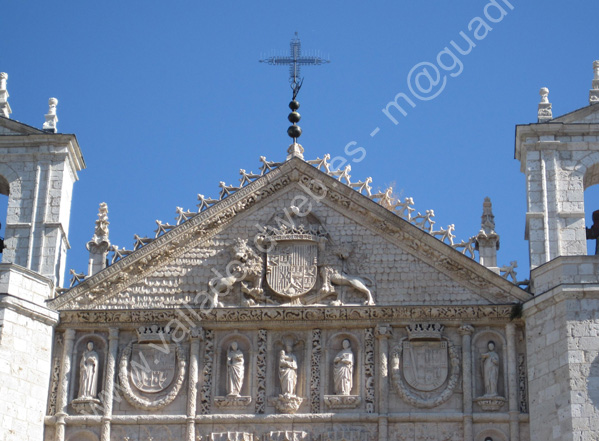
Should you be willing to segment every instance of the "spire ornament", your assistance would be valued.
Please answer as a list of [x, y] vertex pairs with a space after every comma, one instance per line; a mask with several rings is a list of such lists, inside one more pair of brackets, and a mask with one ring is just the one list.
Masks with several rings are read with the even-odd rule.
[[594, 77], [592, 81], [592, 87], [589, 93], [589, 104], [591, 105], [599, 103], [599, 60], [595, 60], [593, 64]]
[[58, 119], [56, 110], [58, 102], [57, 98], [49, 98], [49, 108], [48, 112], [45, 116], [45, 121], [43, 125], [43, 131], [50, 133], [57, 133], [57, 125]]
[[7, 84], [8, 74], [0, 71], [0, 116], [7, 118], [9, 118], [12, 111], [8, 102], [9, 94], [7, 90]]
[[293, 124], [287, 129], [288, 136], [293, 139], [293, 143], [289, 146], [287, 160], [296, 157], [303, 159], [303, 147], [296, 141], [302, 135], [302, 129], [296, 124], [300, 121], [301, 116], [297, 111], [300, 105], [296, 98], [303, 84], [303, 78], [300, 77], [301, 66], [319, 65], [331, 62], [317, 55], [301, 55], [301, 42], [296, 32], [290, 43], [290, 52], [289, 56], [274, 56], [259, 60], [259, 62], [274, 65], [280, 65], [289, 66], [289, 80], [292, 91], [292, 100], [289, 104], [291, 112], [288, 116], [288, 120]]

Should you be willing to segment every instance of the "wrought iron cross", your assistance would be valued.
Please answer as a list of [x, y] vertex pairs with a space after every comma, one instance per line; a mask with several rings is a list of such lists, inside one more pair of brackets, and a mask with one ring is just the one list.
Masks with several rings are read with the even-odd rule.
[[293, 100], [295, 100], [304, 80], [300, 76], [300, 72], [301, 66], [319, 65], [327, 63], [331, 61], [317, 56], [301, 56], [301, 42], [296, 31], [295, 34], [290, 43], [290, 56], [272, 56], [272, 57], [259, 60], [260, 62], [267, 63], [271, 65], [290, 65], [290, 76], [289, 80], [293, 91]]

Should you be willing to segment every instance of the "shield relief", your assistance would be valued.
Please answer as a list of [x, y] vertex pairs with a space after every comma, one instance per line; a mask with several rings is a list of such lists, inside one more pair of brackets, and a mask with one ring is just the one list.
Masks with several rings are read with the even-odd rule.
[[134, 344], [132, 348], [131, 359], [130, 379], [134, 386], [139, 390], [146, 393], [157, 393], [162, 391], [168, 387], [172, 382], [175, 376], [176, 358], [175, 345], [171, 344], [158, 346], [154, 344], [140, 343], [142, 344]]
[[446, 341], [405, 341], [403, 344], [403, 374], [406, 381], [409, 385], [418, 390], [425, 391], [432, 391], [442, 386], [447, 378], [449, 369], [448, 358], [448, 347]]
[[273, 249], [267, 252], [267, 262], [266, 279], [269, 286], [274, 292], [289, 299], [293, 299], [308, 293], [316, 284], [318, 271], [317, 270], [318, 249], [317, 244], [311, 241], [278, 241]]

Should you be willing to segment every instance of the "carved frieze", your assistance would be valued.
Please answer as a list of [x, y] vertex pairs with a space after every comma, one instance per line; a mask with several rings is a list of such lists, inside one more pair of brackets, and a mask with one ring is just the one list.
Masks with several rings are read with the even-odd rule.
[[[391, 306], [369, 307], [354, 306], [338, 307], [324, 307], [316, 306], [290, 309], [279, 307], [262, 308], [208, 309], [193, 308], [193, 315], [200, 317], [203, 321], [226, 322], [298, 321], [303, 322], [317, 320], [337, 321], [378, 319], [421, 320], [466, 321], [471, 322], [493, 320], [501, 320], [508, 321], [512, 312], [512, 305], [471, 305], [469, 306]], [[133, 323], [168, 322], [172, 320], [180, 320], [180, 311], [173, 309], [151, 310], [100, 310], [60, 311], [62, 324]]]
[[321, 441], [370, 441], [371, 439], [370, 433], [364, 430], [355, 429], [348, 427], [340, 427], [339, 429], [335, 430], [328, 431], [322, 434], [320, 438]]

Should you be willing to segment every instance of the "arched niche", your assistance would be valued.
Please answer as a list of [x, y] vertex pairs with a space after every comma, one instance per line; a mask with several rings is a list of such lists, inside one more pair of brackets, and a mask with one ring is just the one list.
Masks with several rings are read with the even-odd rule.
[[106, 362], [107, 339], [103, 334], [89, 333], [80, 336], [75, 342], [73, 349], [73, 353], [71, 361], [73, 370], [71, 379], [70, 396], [69, 402], [78, 397], [80, 392], [81, 366], [81, 362], [83, 354], [87, 349], [88, 343], [93, 343], [93, 350], [98, 354], [99, 362], [98, 364], [97, 387], [98, 396], [103, 389], [104, 385], [105, 366]]
[[[308, 393], [306, 385], [309, 377], [310, 358], [306, 352], [307, 346], [303, 338], [297, 334], [291, 333], [286, 333], [277, 338], [273, 339], [272, 351], [270, 357], [270, 363], [269, 368], [275, 375], [269, 375], [271, 387], [269, 389], [274, 391], [274, 396], [278, 396], [282, 392], [279, 374], [279, 363], [281, 350], [285, 350], [286, 346], [291, 345], [292, 349], [291, 351], [297, 361], [297, 382], [295, 390], [296, 395], [304, 398], [308, 397]], [[308, 400], [304, 400], [305, 404]]]
[[499, 331], [492, 329], [479, 329], [472, 338], [471, 350], [472, 356], [473, 390], [474, 398], [485, 396], [482, 362], [482, 355], [489, 352], [488, 343], [493, 342], [495, 346], [494, 350], [499, 356], [499, 366], [497, 390], [498, 395], [507, 399], [508, 394], [507, 387], [507, 345], [505, 337]]
[[486, 429], [481, 431], [475, 438], [476, 441], [508, 441], [507, 435], [500, 430], [495, 428], [493, 429]]
[[343, 340], [349, 340], [351, 349], [353, 354], [354, 363], [353, 368], [353, 377], [351, 395], [359, 395], [362, 388], [362, 377], [363, 363], [359, 363], [363, 358], [362, 350], [359, 338], [347, 331], [342, 331], [334, 334], [329, 337], [325, 349], [325, 368], [324, 391], [325, 395], [335, 395], [334, 380], [334, 361], [336, 356], [343, 349]]
[[216, 396], [227, 396], [227, 390], [226, 386], [227, 376], [227, 359], [229, 350], [233, 342], [237, 343], [239, 350], [241, 350], [244, 356], [244, 380], [240, 395], [250, 397], [253, 385], [253, 363], [250, 362], [254, 359], [254, 354], [252, 344], [249, 338], [245, 335], [237, 331], [228, 334], [223, 338], [218, 346], [217, 358], [219, 368], [217, 369], [216, 388]]
[[99, 441], [99, 437], [93, 432], [89, 430], [80, 429], [82, 430], [78, 430], [73, 433], [68, 435], [66, 439], [68, 441]]

